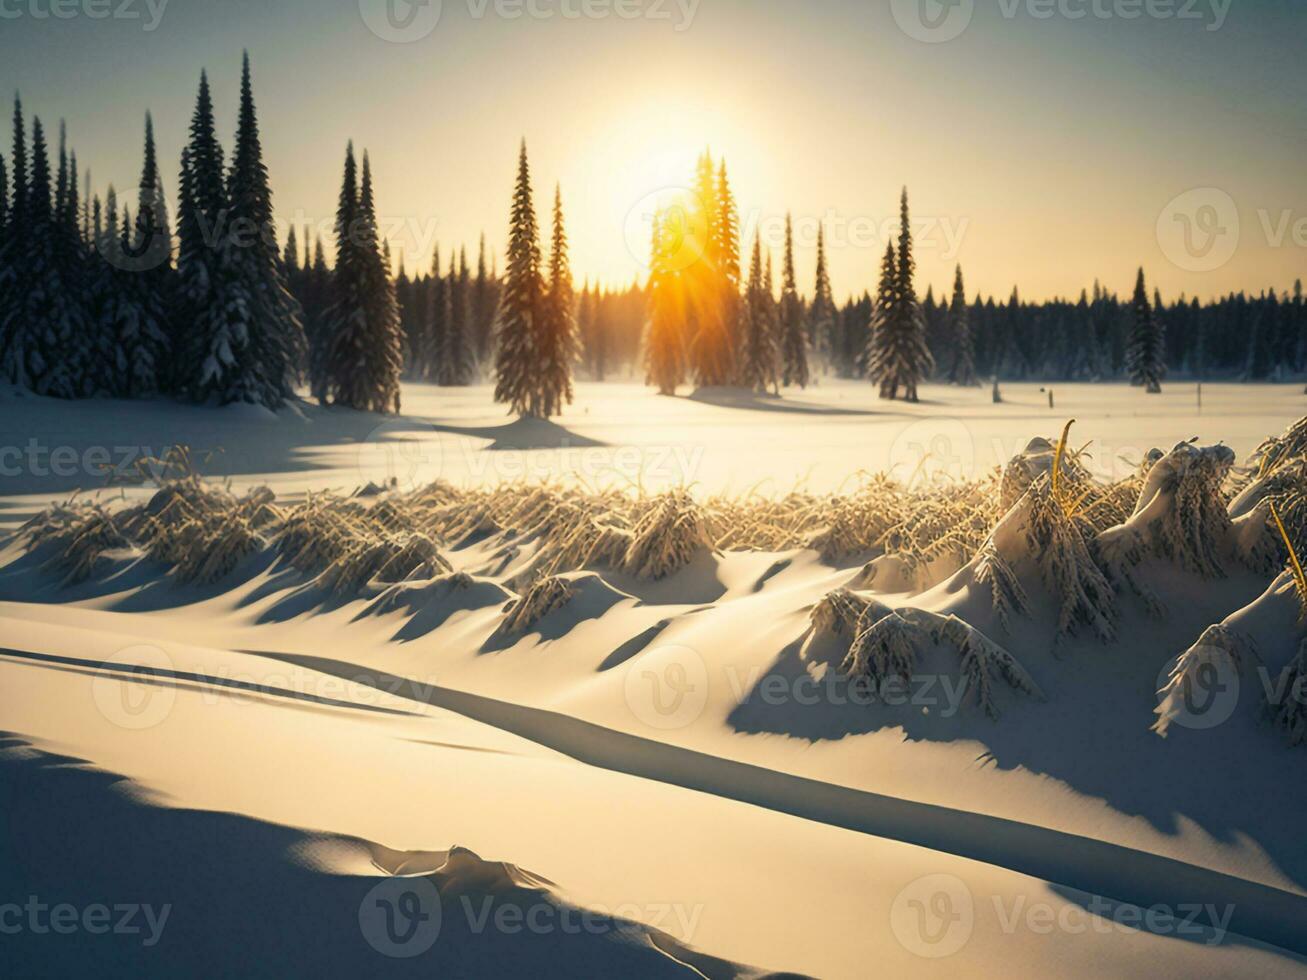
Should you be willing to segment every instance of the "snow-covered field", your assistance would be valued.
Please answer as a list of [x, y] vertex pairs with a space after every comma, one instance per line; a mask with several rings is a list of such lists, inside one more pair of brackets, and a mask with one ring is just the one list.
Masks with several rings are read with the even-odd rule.
[[[1231, 505], [1234, 527], [1213, 546], [1222, 575], [1201, 574], [1143, 537], [1127, 538], [1110, 642], [1088, 630], [1058, 640], [1058, 596], [1040, 580], [1041, 555], [994, 534], [1028, 601], [1005, 625], [972, 566], [927, 570], [912, 589], [886, 565], [805, 547], [700, 553], [659, 581], [598, 562], [559, 571], [569, 595], [510, 629], [506, 603], [527, 590], [544, 550], [533, 536], [483, 522], [437, 543], [454, 573], [333, 593], [259, 544], [211, 582], [182, 582], [175, 568], [116, 547], [72, 584], [16, 539], [0, 542], [0, 948], [14, 975], [105, 974], [679, 976], [1228, 976], [1307, 976], [1307, 792], [1302, 758], [1261, 715], [1264, 691], [1298, 647], [1291, 580], [1238, 563], [1252, 518]], [[850, 491], [881, 470], [926, 489], [981, 477], [1075, 417], [1072, 440], [1090, 474], [1105, 483], [1127, 479], [1150, 449], [1224, 442], [1239, 459], [1307, 413], [1300, 386], [1206, 385], [1172, 385], [1158, 398], [1121, 386], [1065, 386], [1007, 385], [997, 406], [988, 391], [926, 387], [921, 405], [882, 404], [866, 385], [835, 381], [779, 401], [722, 393], [662, 400], [636, 384], [580, 385], [576, 406], [555, 424], [509, 423], [482, 387], [459, 391], [409, 386], [401, 420], [303, 406], [282, 415], [125, 403], [66, 404], [0, 393], [0, 526], [13, 530], [53, 500], [105, 485], [102, 469], [187, 444], [202, 475], [275, 491], [276, 505], [294, 506], [309, 491], [395, 483], [400, 494], [439, 479], [466, 488], [544, 479], [587, 491], [688, 487], [698, 499]], [[839, 588], [899, 610], [906, 631], [926, 624], [911, 681], [869, 700], [836, 677], [851, 638], [810, 624], [813, 610]], [[1229, 616], [1230, 631], [1258, 642], [1240, 674], [1212, 661], [1211, 705], [1181, 704], [1166, 739], [1149, 730], [1174, 659]], [[965, 690], [945, 622], [964, 622], [1011, 652], [1040, 697], [993, 676], [994, 719]], [[156, 487], [127, 485], [96, 496], [116, 511], [149, 500]], [[1172, 491], [1161, 484], [1151, 517], [1166, 514]]]

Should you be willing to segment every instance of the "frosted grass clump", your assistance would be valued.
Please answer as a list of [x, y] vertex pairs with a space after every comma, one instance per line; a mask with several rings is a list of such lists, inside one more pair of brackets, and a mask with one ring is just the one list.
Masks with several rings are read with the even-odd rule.
[[571, 582], [564, 578], [552, 576], [539, 579], [522, 597], [511, 601], [506, 611], [506, 617], [500, 629], [507, 635], [520, 635], [526, 633], [549, 614], [567, 605], [575, 597], [575, 590]]

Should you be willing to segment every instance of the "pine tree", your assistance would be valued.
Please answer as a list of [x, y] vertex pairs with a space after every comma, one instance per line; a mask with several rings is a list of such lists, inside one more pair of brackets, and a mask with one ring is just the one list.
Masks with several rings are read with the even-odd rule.
[[256, 109], [254, 103], [248, 52], [243, 58], [238, 131], [228, 184], [230, 234], [227, 238], [226, 259], [239, 281], [241, 290], [247, 299], [241, 331], [246, 338], [248, 357], [239, 360], [222, 397], [223, 402], [244, 401], [278, 409], [294, 393], [294, 383], [302, 373], [306, 347], [300, 306], [287, 287], [274, 224], [271, 189], [263, 160]]
[[476, 277], [472, 295], [472, 314], [473, 318], [476, 358], [479, 364], [484, 364], [489, 357], [492, 344], [496, 304], [495, 285], [488, 272], [485, 234], [481, 233], [479, 244]]
[[67, 159], [61, 146], [58, 190], [53, 192], [49, 159], [41, 120], [34, 117], [30, 179], [25, 188], [24, 238], [17, 250], [17, 279], [23, 288], [6, 317], [6, 375], [15, 383], [37, 393], [60, 398], [86, 397], [92, 378], [86, 341], [88, 331], [84, 305], [84, 258], [75, 220], [70, 228]]
[[[881, 398], [894, 399], [902, 388], [905, 400], [915, 403], [918, 399], [917, 386], [933, 370], [934, 362], [926, 342], [924, 319], [914, 286], [915, 263], [912, 251], [912, 240], [906, 187], [901, 198], [901, 226], [898, 252], [894, 259], [893, 275], [887, 296], [882, 282], [882, 301], [877, 310], [878, 321], [873, 334], [873, 350], [869, 365], [873, 380], [880, 384]], [[887, 298], [890, 308], [886, 313], [881, 312]]]
[[719, 164], [716, 187], [716, 214], [717, 222], [714, 236], [720, 270], [719, 287], [722, 293], [720, 301], [722, 323], [727, 334], [729, 357], [731, 364], [730, 382], [739, 377], [742, 326], [740, 294], [741, 286], [741, 269], [738, 208], [730, 184], [725, 160]]
[[664, 215], [660, 213], [654, 216], [652, 233], [650, 274], [648, 286], [648, 315], [644, 348], [644, 355], [647, 383], [656, 387], [661, 395], [674, 397], [677, 387], [686, 379], [687, 365], [682, 329], [684, 311], [681, 299], [680, 269], [676, 266], [674, 256], [676, 249], [672, 234], [664, 228]]
[[755, 392], [765, 393], [773, 389], [777, 381], [776, 364], [777, 360], [776, 341], [772, 314], [773, 298], [764, 278], [760, 235], [756, 235], [753, 249], [745, 298], [745, 322], [742, 355], [742, 382]]
[[722, 386], [730, 382], [733, 371], [732, 331], [728, 315], [727, 290], [729, 285], [723, 260], [729, 244], [723, 234], [730, 234], [725, 225], [734, 219], [721, 213], [726, 202], [720, 198], [718, 183], [711, 155], [706, 151], [699, 160], [685, 233], [692, 239], [685, 246], [696, 259], [681, 278], [686, 285], [690, 314], [687, 333], [690, 338], [690, 355], [696, 382], [702, 387]]
[[948, 378], [952, 384], [964, 386], [977, 386], [979, 382], [976, 371], [974, 341], [972, 333], [962, 271], [960, 265], [956, 268], [954, 289], [948, 315], [954, 348], [954, 357]]
[[403, 367], [401, 330], [395, 294], [379, 238], [369, 155], [364, 154], [361, 183], [357, 184], [352, 142], [348, 148], [337, 220], [338, 255], [334, 281], [336, 298], [329, 316], [329, 333], [325, 360], [326, 396], [332, 403], [363, 411], [382, 413], [400, 411], [400, 379]]
[[802, 304], [798, 294], [794, 257], [792, 221], [788, 213], [786, 219], [782, 293], [779, 312], [784, 386], [797, 386], [806, 389], [809, 379], [807, 332], [805, 328]]
[[427, 330], [424, 347], [422, 376], [439, 384], [442, 369], [441, 364], [442, 354], [446, 347], [451, 315], [450, 302], [450, 282], [440, 265], [440, 251], [438, 243], [434, 248], [429, 287]]
[[556, 187], [553, 221], [553, 233], [550, 250], [548, 291], [545, 297], [545, 312], [537, 345], [540, 361], [538, 417], [548, 418], [561, 413], [564, 406], [573, 402], [572, 367], [578, 356], [573, 288], [560, 189]]
[[545, 287], [541, 270], [542, 261], [537, 223], [531, 195], [530, 173], [525, 140], [520, 147], [518, 171], [511, 216], [508, 252], [508, 266], [497, 320], [495, 361], [496, 377], [495, 401], [511, 406], [510, 411], [520, 416], [539, 416], [541, 406], [536, 374], [544, 358], [536, 346], [542, 318]]
[[1165, 353], [1163, 332], [1148, 296], [1142, 267], [1139, 271], [1132, 305], [1134, 321], [1127, 350], [1127, 366], [1132, 383], [1146, 388], [1148, 393], [1161, 393], [1161, 382], [1165, 375]]
[[446, 291], [446, 323], [441, 335], [441, 345], [438, 361], [439, 384], [448, 387], [465, 386], [470, 384], [474, 368], [474, 358], [470, 328], [468, 295], [470, 282], [470, 276], [465, 254], [461, 249], [457, 265], [451, 251]]
[[250, 299], [230, 261], [230, 249], [225, 241], [229, 216], [223, 152], [215, 133], [213, 106], [206, 74], [202, 72], [187, 145], [182, 154], [178, 226], [177, 295], [174, 321], [176, 388], [194, 402], [229, 403], [240, 379], [245, 378], [251, 354], [247, 330]]
[[829, 370], [837, 349], [839, 340], [838, 319], [839, 313], [834, 300], [828, 272], [823, 225], [819, 227], [817, 243], [817, 265], [813, 299], [808, 315], [808, 331], [811, 344], [823, 369]]
[[873, 383], [880, 385], [880, 397], [888, 398], [888, 383], [892, 368], [889, 345], [885, 341], [895, 322], [898, 279], [896, 254], [892, 242], [887, 247], [882, 263], [878, 291], [869, 325], [866, 348], [862, 358], [861, 368]]

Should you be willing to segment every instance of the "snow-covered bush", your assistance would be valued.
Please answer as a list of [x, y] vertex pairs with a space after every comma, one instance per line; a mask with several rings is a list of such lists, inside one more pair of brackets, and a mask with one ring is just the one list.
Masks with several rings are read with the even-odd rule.
[[546, 616], [568, 604], [576, 593], [570, 581], [561, 577], [551, 576], [539, 579], [523, 596], [510, 602], [501, 629], [507, 635], [518, 635], [527, 632]]
[[662, 579], [686, 567], [697, 557], [712, 552], [713, 544], [709, 538], [702, 510], [686, 492], [670, 492], [661, 496], [633, 528], [631, 540], [623, 560], [624, 570], [636, 577], [651, 580]]

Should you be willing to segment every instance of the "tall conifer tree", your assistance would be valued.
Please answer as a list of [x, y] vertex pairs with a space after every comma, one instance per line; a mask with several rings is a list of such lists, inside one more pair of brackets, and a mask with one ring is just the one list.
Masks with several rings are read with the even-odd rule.
[[808, 346], [801, 299], [798, 294], [794, 255], [792, 219], [787, 213], [786, 221], [782, 292], [779, 313], [782, 341], [783, 382], [787, 387], [795, 385], [805, 389], [809, 381]]
[[1126, 354], [1127, 367], [1132, 384], [1145, 387], [1147, 393], [1161, 393], [1161, 382], [1166, 374], [1164, 338], [1161, 325], [1154, 311], [1146, 289], [1144, 272], [1142, 267], [1139, 271], [1132, 304], [1133, 314], [1133, 325]]
[[495, 362], [496, 377], [495, 400], [509, 406], [511, 411], [520, 416], [538, 416], [540, 412], [538, 377], [544, 356], [537, 346], [542, 318], [545, 294], [538, 226], [533, 205], [526, 145], [524, 139], [520, 149], [518, 170], [511, 215], [506, 274], [497, 322]]
[[950, 383], [963, 386], [975, 386], [979, 383], [976, 370], [974, 341], [962, 270], [959, 264], [956, 268], [953, 294], [948, 314], [953, 350], [953, 360], [949, 375]]

